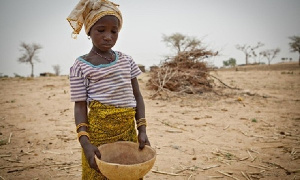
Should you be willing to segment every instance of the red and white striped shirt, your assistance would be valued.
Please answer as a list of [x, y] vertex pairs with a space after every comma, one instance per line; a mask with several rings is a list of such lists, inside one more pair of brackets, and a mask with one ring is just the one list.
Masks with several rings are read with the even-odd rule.
[[116, 59], [109, 64], [101, 64], [96, 66], [83, 59], [83, 56], [76, 59], [74, 64], [70, 69], [70, 82], [71, 100], [72, 102], [79, 101], [85, 101], [89, 102], [95, 100], [107, 105], [112, 105], [118, 107], [136, 107], [136, 102], [133, 93], [132, 85], [131, 84], [131, 80], [141, 74], [141, 71], [137, 65], [136, 65], [131, 56], [115, 51]]

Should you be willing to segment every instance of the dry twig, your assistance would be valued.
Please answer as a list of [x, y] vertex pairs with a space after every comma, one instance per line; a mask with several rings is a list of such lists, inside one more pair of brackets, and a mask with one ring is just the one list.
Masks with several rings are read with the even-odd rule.
[[[171, 124], [165, 121], [160, 121], [161, 123], [167, 126], [178, 129], [185, 131], [188, 131], [184, 129]], [[159, 121], [159, 120], [158, 119], [158, 121]]]
[[266, 168], [258, 166], [252, 165], [248, 165], [248, 166], [260, 169], [265, 170], [266, 170]]
[[10, 159], [5, 159], [6, 161], [11, 162], [20, 163], [24, 163], [24, 161], [16, 160], [18, 159], [14, 160]]
[[245, 173], [242, 171], [241, 170], [242, 175], [248, 180], [252, 180], [251, 177], [250, 177]]
[[208, 176], [208, 178], [224, 178], [224, 176]]
[[181, 170], [176, 171], [175, 174], [178, 174], [187, 170], [194, 171], [199, 167], [193, 166], [189, 166], [191, 167], [186, 167]]
[[183, 175], [172, 173], [170, 173], [162, 171], [152, 170], [153, 173], [163, 174], [166, 175], [177, 176], [181, 176]]
[[250, 157], [246, 157], [239, 159], [239, 161], [243, 161], [248, 159]]
[[270, 164], [277, 167], [282, 169], [286, 171], [287, 174], [290, 174], [294, 172], [297, 172], [297, 170], [293, 171], [291, 171], [284, 167], [278, 164], [271, 162], [266, 162], [264, 163]]
[[9, 136], [8, 143], [9, 145], [11, 143], [12, 131]]
[[206, 170], [217, 167], [220, 167], [220, 165], [214, 165], [210, 166], [203, 168], [203, 170]]
[[190, 180], [190, 179], [193, 175], [194, 174], [190, 174], [190, 177], [189, 175], [188, 180]]
[[249, 151], [248, 149], [247, 152], [252, 159], [251, 162], [253, 162], [256, 158], [253, 157]]
[[170, 130], [166, 130], [166, 132], [173, 133], [182, 133], [182, 131]]
[[11, 157], [11, 154], [2, 154], [4, 155], [0, 155], [0, 158], [5, 157]]
[[216, 171], [228, 177], [232, 178], [236, 180], [240, 180], [239, 179], [231, 175], [221, 171]]
[[226, 84], [218, 78], [210, 74], [206, 73], [208, 75], [216, 79], [222, 84], [227, 87], [231, 89], [242, 90], [239, 88], [235, 88], [230, 86]]
[[41, 151], [44, 153], [48, 153], [60, 155], [61, 153], [50, 151], [45, 150]]
[[224, 130], [228, 129], [230, 125], [228, 125], [224, 128], [222, 129]]

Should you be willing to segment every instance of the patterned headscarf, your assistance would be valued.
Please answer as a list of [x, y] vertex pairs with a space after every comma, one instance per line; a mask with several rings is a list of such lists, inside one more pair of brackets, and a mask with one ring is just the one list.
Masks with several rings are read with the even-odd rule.
[[76, 39], [77, 33], [78, 35], [81, 30], [84, 23], [84, 25], [86, 34], [88, 34], [92, 26], [101, 18], [107, 15], [112, 15], [118, 18], [119, 22], [119, 32], [121, 28], [123, 20], [122, 21], [122, 16], [117, 4], [114, 3], [107, 0], [80, 0], [80, 1], [73, 10], [67, 18], [70, 24], [73, 29], [72, 37]]

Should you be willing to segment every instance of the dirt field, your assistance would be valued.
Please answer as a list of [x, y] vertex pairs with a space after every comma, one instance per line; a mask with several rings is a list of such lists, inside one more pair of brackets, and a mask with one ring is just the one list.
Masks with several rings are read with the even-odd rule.
[[[210, 73], [230, 86], [240, 88], [240, 90], [226, 88], [215, 79], [215, 93], [207, 93], [198, 95], [172, 96], [167, 100], [149, 99], [153, 92], [146, 89], [146, 85], [149, 74], [145, 73], [139, 79], [140, 84], [146, 105], [146, 115], [148, 122], [148, 135], [152, 145], [157, 150], [157, 160], [152, 170], [146, 175], [145, 179], [158, 180], [194, 180], [210, 179], [271, 180], [277, 179], [284, 180], [300, 179], [300, 69], [297, 63], [266, 66], [240, 67], [236, 69], [218, 70]], [[52, 179], [67, 180], [81, 179], [81, 161], [80, 157], [81, 149], [76, 137], [73, 113], [73, 105], [69, 100], [69, 83], [67, 75], [59, 77], [40, 77], [32, 79], [24, 78], [0, 78], [0, 179], [11, 180], [38, 180], [48, 180]]]

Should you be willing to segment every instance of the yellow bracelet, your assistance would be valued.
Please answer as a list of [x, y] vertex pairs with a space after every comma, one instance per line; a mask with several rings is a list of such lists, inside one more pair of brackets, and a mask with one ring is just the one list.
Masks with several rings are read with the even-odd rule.
[[136, 119], [136, 124], [138, 124], [142, 122], [146, 122], [146, 119], [145, 118], [141, 118], [137, 120]]
[[137, 130], [140, 126], [144, 125], [147, 126], [147, 123], [145, 122], [139, 122], [141, 123], [137, 124]]
[[84, 126], [88, 127], [88, 124], [86, 123], [81, 123], [77, 125], [76, 127], [76, 131], [77, 133], [79, 128]]
[[85, 131], [80, 131], [78, 134], [78, 141], [79, 141], [81, 136], [87, 136], [88, 138], [89, 139], [90, 139], [89, 134]]

